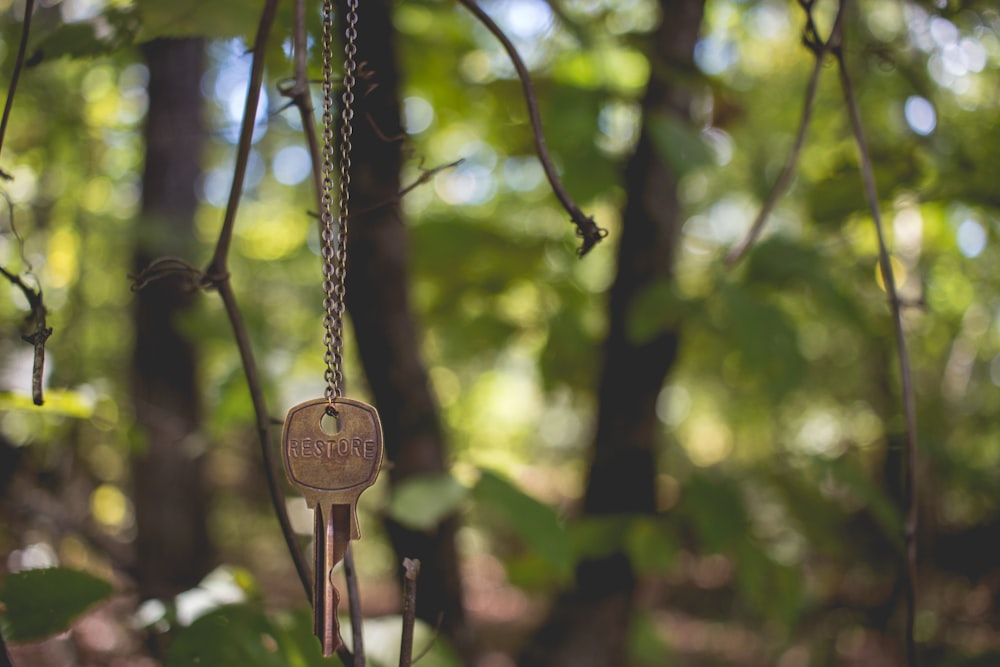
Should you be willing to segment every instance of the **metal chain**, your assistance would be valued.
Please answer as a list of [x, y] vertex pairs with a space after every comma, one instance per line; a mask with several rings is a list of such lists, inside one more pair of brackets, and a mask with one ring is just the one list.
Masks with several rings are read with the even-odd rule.
[[351, 140], [353, 132], [355, 74], [357, 67], [356, 61], [357, 17], [358, 0], [349, 0], [346, 18], [344, 75], [341, 111], [339, 168], [339, 207], [335, 226], [333, 208], [335, 135], [334, 130], [333, 44], [332, 29], [334, 17], [333, 0], [322, 0], [323, 48], [322, 176], [321, 251], [323, 262], [325, 374], [326, 386], [325, 396], [332, 412], [334, 399], [343, 395], [343, 320], [345, 308], [346, 247], [349, 212], [351, 156]]

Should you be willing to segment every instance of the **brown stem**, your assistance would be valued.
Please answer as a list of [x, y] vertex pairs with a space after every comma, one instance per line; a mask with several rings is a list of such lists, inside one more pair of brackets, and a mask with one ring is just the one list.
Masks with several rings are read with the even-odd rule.
[[8, 92], [2, 117], [0, 121], [0, 152], [2, 149], [19, 78], [24, 65], [27, 44], [34, 7], [34, 0], [26, 0], [24, 19], [22, 26], [20, 41], [16, 58], [9, 85]]
[[229, 250], [251, 146], [257, 108], [263, 78], [265, 50], [277, 8], [278, 0], [267, 0], [261, 14], [253, 50], [253, 60], [237, 153], [236, 164], [226, 213], [211, 262], [205, 272], [206, 280], [217, 289], [224, 304], [240, 354], [256, 417], [257, 429], [268, 486], [273, 506], [278, 518], [285, 541], [306, 594], [311, 603], [312, 585], [309, 570], [290, 523], [271, 451], [269, 433], [270, 417], [266, 407], [262, 387], [248, 334], [231, 285], [227, 266]]
[[215, 286], [223, 302], [240, 354], [255, 414], [257, 432], [271, 500], [279, 521], [286, 545], [291, 555], [300, 580], [311, 603], [312, 599], [312, 582], [307, 564], [298, 544], [287, 513], [283, 492], [278, 479], [270, 445], [269, 431], [270, 419], [266, 406], [258, 371], [246, 327], [228, 276], [215, 282]]
[[251, 73], [245, 105], [234, 170], [233, 179], [222, 228], [217, 241], [214, 254], [206, 274], [211, 281], [226, 274], [227, 260], [247, 167], [252, 143], [252, 137], [256, 121], [256, 114], [264, 72], [266, 46], [277, 8], [278, 0], [267, 0], [262, 11], [253, 49]]
[[536, 95], [530, 74], [514, 45], [504, 32], [474, 0], [457, 0], [465, 7], [495, 36], [507, 53], [520, 79], [525, 100], [528, 110], [537, 154], [553, 191], [577, 228], [577, 235], [581, 237], [582, 243], [578, 251], [580, 256], [584, 255], [607, 235], [607, 230], [598, 226], [592, 218], [585, 215], [566, 190], [559, 177], [546, 144]]
[[403, 558], [404, 577], [402, 626], [399, 667], [411, 667], [413, 659], [413, 644], [416, 613], [416, 593], [417, 579], [420, 569], [420, 561], [415, 559]]
[[349, 544], [344, 557], [344, 573], [347, 587], [349, 607], [352, 629], [352, 637], [353, 659], [355, 667], [364, 667], [366, 660], [363, 641], [363, 622], [358, 581], [353, 555], [353, 550]]
[[294, 79], [291, 86], [279, 91], [298, 109], [312, 164], [312, 172], [317, 201], [317, 211], [322, 210], [322, 169], [321, 154], [311, 98], [307, 68], [307, 41], [304, 0], [295, 0], [295, 19], [293, 35], [294, 63]]
[[[906, 555], [906, 574], [904, 578], [906, 603], [906, 618], [905, 639], [908, 667], [917, 667], [918, 661], [914, 630], [915, 624], [917, 593], [917, 549], [916, 536], [918, 524], [917, 443], [917, 428], [916, 405], [910, 364], [902, 318], [902, 310], [897, 291], [890, 255], [886, 243], [875, 179], [857, 101], [842, 49], [837, 49], [835, 53], [842, 88], [854, 137], [859, 153], [860, 169], [866, 197], [877, 234], [879, 246], [879, 263], [892, 314], [901, 380], [906, 433], [906, 457], [904, 481], [904, 495], [907, 505], [904, 529], [904, 539]], [[848, 0], [841, 0], [841, 13]]]
[[725, 263], [729, 266], [736, 265], [758, 238], [777, 203], [790, 187], [812, 119], [820, 75], [826, 56], [839, 46], [843, 11], [842, 6], [836, 17], [830, 36], [826, 41], [818, 44], [810, 40], [816, 39], [815, 28], [812, 16], [812, 4], [802, 4], [807, 14], [807, 24], [805, 42], [815, 55], [814, 66], [807, 87], [803, 112], [795, 142], [781, 173], [747, 234], [726, 256]]

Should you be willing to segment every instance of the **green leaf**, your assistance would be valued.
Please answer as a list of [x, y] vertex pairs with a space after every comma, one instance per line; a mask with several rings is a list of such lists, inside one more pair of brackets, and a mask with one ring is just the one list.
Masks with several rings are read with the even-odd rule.
[[783, 630], [790, 631], [802, 608], [803, 602], [801, 572], [795, 568], [775, 562], [754, 540], [747, 540], [737, 548], [734, 560], [738, 565], [735, 570], [737, 588], [762, 619], [776, 620]]
[[753, 249], [747, 260], [746, 281], [754, 285], [766, 285], [786, 291], [800, 287], [806, 288], [822, 304], [824, 313], [833, 313], [852, 323], [864, 324], [865, 320], [859, 309], [857, 300], [845, 294], [834, 279], [836, 272], [833, 260], [814, 246], [798, 242], [782, 236], [774, 236], [760, 242]]
[[[275, 626], [262, 610], [250, 606], [235, 605], [220, 608], [201, 617], [189, 626], [178, 631], [174, 640], [168, 648], [164, 662], [164, 667], [179, 667], [217, 665], [238, 665], [242, 667], [285, 667], [288, 663], [278, 639], [285, 634], [282, 629]], [[332, 659], [330, 665], [340, 664], [338, 660]]]
[[678, 174], [684, 174], [694, 169], [711, 165], [714, 160], [712, 151], [699, 132], [688, 124], [672, 115], [666, 114], [650, 115], [647, 121], [647, 129], [655, 147], [660, 155]]
[[53, 568], [29, 570], [8, 575], [0, 588], [0, 601], [5, 607], [5, 635], [12, 641], [32, 641], [65, 631], [72, 620], [94, 604], [108, 597], [113, 590], [110, 583], [86, 573], [66, 568]]
[[799, 348], [797, 330], [787, 314], [783, 310], [752, 291], [732, 284], [723, 287], [720, 296], [726, 310], [723, 321], [717, 323], [722, 332], [729, 337], [745, 376], [754, 382], [761, 392], [776, 400], [781, 398], [801, 382], [807, 369], [806, 362]]
[[630, 660], [630, 664], [641, 666], [656, 667], [673, 664], [673, 654], [656, 625], [654, 618], [648, 610], [642, 609], [636, 609], [629, 630], [628, 647]]
[[256, 0], [252, 2], [237, 1], [173, 0], [167, 3], [160, 0], [137, 0], [136, 4], [142, 23], [142, 30], [139, 38], [143, 41], [159, 37], [177, 37], [204, 36], [213, 38], [248, 37], [256, 30], [263, 4], [262, 0]]
[[679, 549], [676, 538], [672, 535], [669, 529], [670, 524], [662, 518], [652, 517], [634, 517], [626, 537], [626, 548], [634, 568], [641, 574], [664, 574], [668, 572]]
[[35, 58], [40, 57], [45, 61], [52, 61], [63, 57], [74, 58], [88, 58], [107, 55], [133, 43], [139, 28], [138, 17], [132, 9], [113, 9], [108, 9], [95, 20], [70, 23], [61, 23], [54, 29], [43, 35], [31, 48]]
[[746, 538], [749, 534], [751, 523], [740, 490], [734, 482], [718, 475], [695, 472], [687, 481], [683, 488], [680, 503], [677, 509], [679, 513], [690, 521], [705, 553], [720, 553], [732, 548]]
[[569, 526], [569, 534], [575, 556], [579, 559], [601, 559], [609, 556], [624, 549], [629, 529], [628, 517], [624, 515], [613, 515], [609, 516], [594, 516], [582, 517], [571, 522]]
[[639, 345], [648, 342], [665, 330], [676, 327], [682, 318], [684, 307], [684, 302], [677, 292], [674, 282], [664, 279], [655, 281], [644, 288], [637, 296], [629, 308], [626, 323], [627, 336], [632, 343]]
[[417, 530], [431, 530], [445, 518], [455, 512], [468, 495], [469, 490], [448, 474], [409, 478], [403, 482], [394, 490], [387, 509], [387, 515], [407, 527]]
[[509, 526], [528, 547], [536, 552], [538, 556], [552, 566], [560, 579], [567, 579], [571, 575], [574, 562], [567, 530], [553, 508], [528, 495], [499, 475], [489, 470], [483, 470], [474, 491], [474, 496], [478, 503], [503, 518]]

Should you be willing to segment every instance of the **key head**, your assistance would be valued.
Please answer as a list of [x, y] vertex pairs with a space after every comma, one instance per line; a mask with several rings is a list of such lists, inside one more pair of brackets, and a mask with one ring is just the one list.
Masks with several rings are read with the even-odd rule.
[[333, 406], [337, 413], [337, 419], [327, 421], [338, 426], [336, 432], [328, 433], [322, 427], [330, 404], [326, 398], [313, 399], [292, 407], [286, 416], [282, 434], [282, 448], [285, 470], [290, 482], [302, 492], [310, 508], [315, 508], [318, 502], [327, 508], [333, 505], [351, 505], [350, 539], [360, 539], [355, 510], [359, 494], [375, 482], [383, 459], [383, 447], [381, 423], [374, 407], [360, 401], [341, 397], [333, 400]]

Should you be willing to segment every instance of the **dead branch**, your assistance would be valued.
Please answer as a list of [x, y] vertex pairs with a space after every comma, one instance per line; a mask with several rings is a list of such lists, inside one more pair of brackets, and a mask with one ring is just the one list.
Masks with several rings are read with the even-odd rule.
[[417, 579], [420, 569], [420, 561], [415, 559], [403, 558], [404, 576], [403, 607], [399, 667], [411, 667], [413, 659], [413, 643], [416, 614], [416, 593]]

